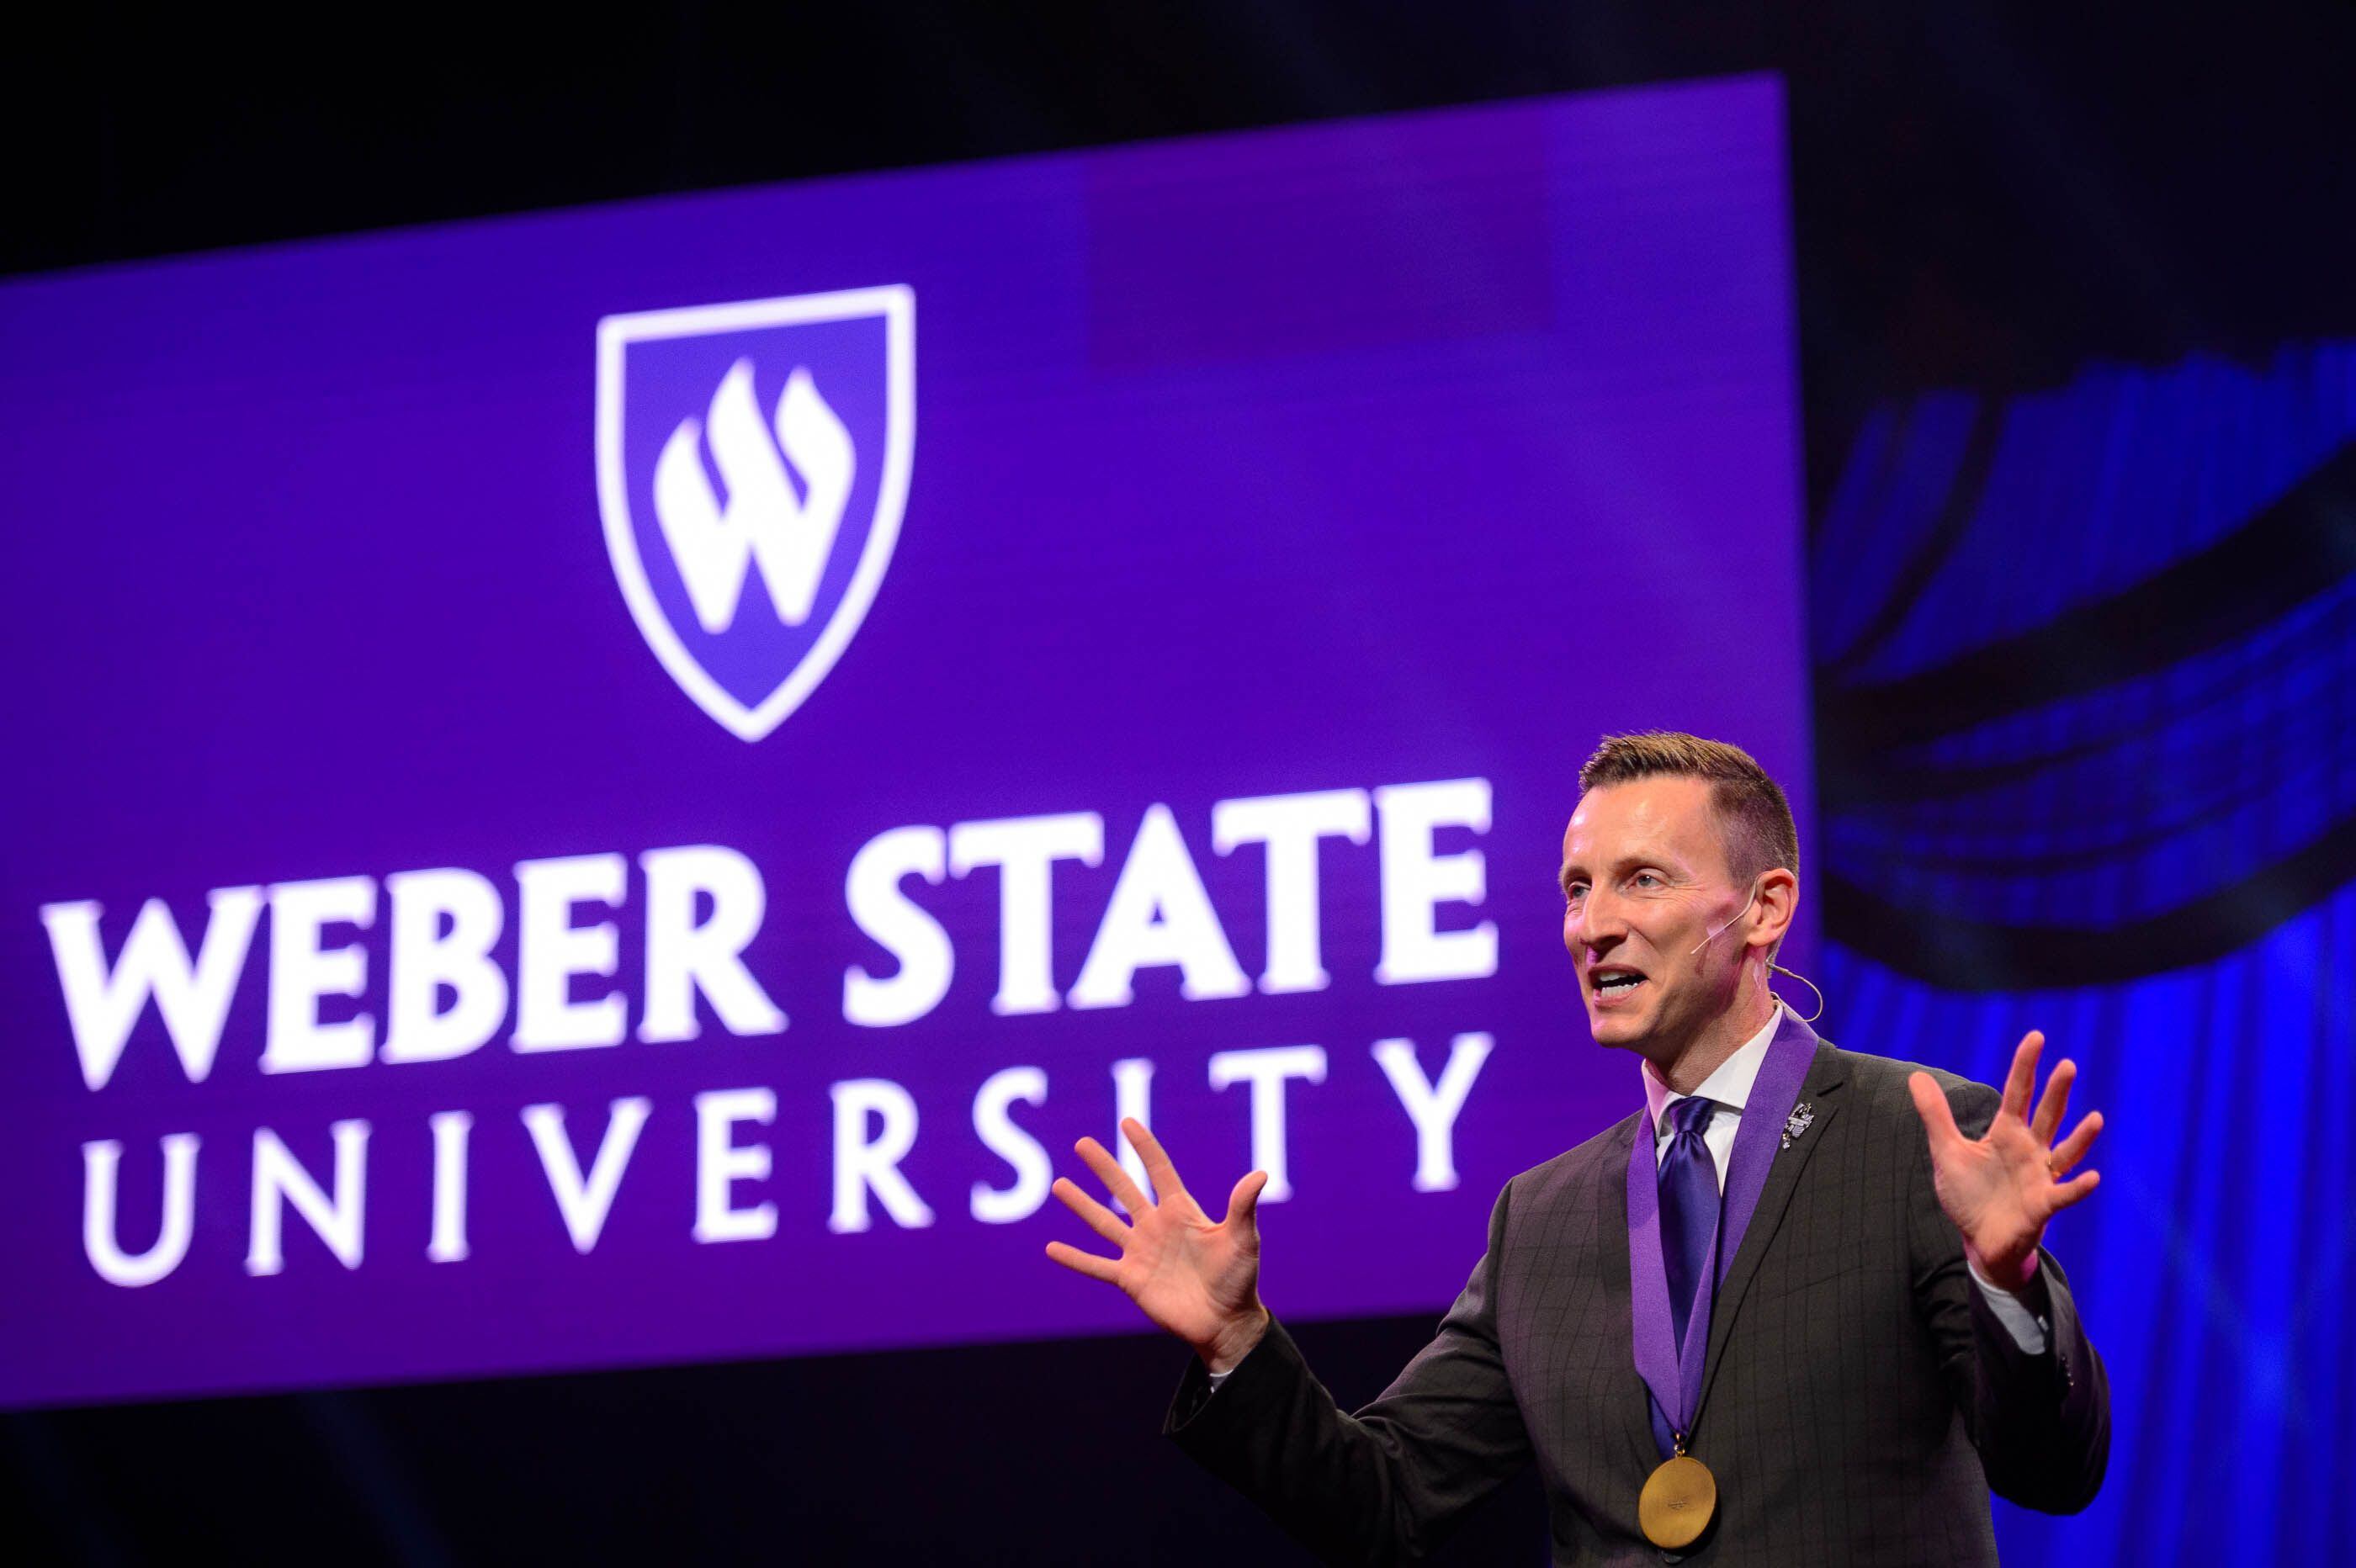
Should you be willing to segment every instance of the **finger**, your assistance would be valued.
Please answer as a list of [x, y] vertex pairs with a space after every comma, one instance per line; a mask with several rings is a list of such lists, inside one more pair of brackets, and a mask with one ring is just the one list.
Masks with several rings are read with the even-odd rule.
[[1158, 1201], [1186, 1196], [1186, 1190], [1169, 1156], [1151, 1132], [1136, 1117], [1121, 1119], [1119, 1130], [1140, 1155]]
[[1238, 1242], [1256, 1250], [1258, 1235], [1256, 1215], [1259, 1198], [1269, 1180], [1269, 1172], [1256, 1169], [1240, 1179], [1232, 1191], [1223, 1223], [1235, 1226]]
[[1074, 1149], [1104, 1184], [1108, 1191], [1132, 1215], [1141, 1214], [1151, 1206], [1128, 1172], [1106, 1148], [1091, 1136], [1078, 1140]]
[[2057, 1178], [2067, 1174], [2083, 1157], [2104, 1125], [2104, 1119], [2100, 1111], [2088, 1114], [2062, 1143], [2055, 1147], [2049, 1158], [2049, 1166]]
[[2036, 1066], [2044, 1039], [2040, 1031], [2031, 1029], [2023, 1039], [2016, 1051], [2003, 1093], [2001, 1109], [2026, 1123], [2029, 1115], [2031, 1091], [2034, 1085]]
[[1085, 1253], [1060, 1241], [1054, 1241], [1046, 1243], [1045, 1253], [1051, 1260], [1087, 1277], [1108, 1283], [1117, 1283], [1118, 1266], [1116, 1261]]
[[1950, 1105], [1936, 1082], [1926, 1072], [1917, 1072], [1910, 1075], [1908, 1086], [1934, 1150], [1963, 1139]]
[[1108, 1210], [1090, 1197], [1067, 1178], [1059, 1178], [1051, 1185], [1051, 1191], [1096, 1232], [1126, 1253], [1129, 1240], [1129, 1227]]
[[2090, 1169], [2054, 1188], [2051, 1196], [2051, 1211], [2056, 1212], [2074, 1205], [2091, 1194], [2100, 1183], [2099, 1171]]
[[2051, 1072], [2030, 1124], [2030, 1129], [2040, 1145], [2051, 1145], [2063, 1120], [2077, 1071], [2073, 1061], [2064, 1058]]

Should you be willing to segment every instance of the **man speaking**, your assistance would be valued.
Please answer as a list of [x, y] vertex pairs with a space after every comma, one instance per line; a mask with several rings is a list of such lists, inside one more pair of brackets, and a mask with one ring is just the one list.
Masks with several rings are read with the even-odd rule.
[[1258, 1298], [1256, 1205], [1266, 1174], [1247, 1174], [1215, 1222], [1194, 1200], [1150, 1131], [1123, 1121], [1155, 1189], [1151, 1200], [1093, 1138], [1077, 1152], [1128, 1211], [1127, 1221], [1062, 1179], [1056, 1195], [1120, 1253], [1109, 1259], [1050, 1243], [1052, 1259], [1126, 1291], [1149, 1317], [1195, 1349], [1166, 1429], [1197, 1460], [1248, 1494], [1299, 1539], [1337, 1562], [1412, 1561], [1432, 1549], [1462, 1509], [1526, 1465], [1541, 1468], [1557, 1563], [1961, 1563], [1996, 1561], [1987, 1491], [2051, 1512], [2083, 1509], [2099, 1488], [2109, 1448], [2106, 1381], [2059, 1265], [2040, 1245], [2048, 1220], [2094, 1189], [2095, 1172], [2072, 1173], [2102, 1125], [2094, 1114], [2057, 1142], [2075, 1068], [2062, 1061], [2030, 1109], [2041, 1035], [2020, 1042], [2004, 1092], [1826, 1043], [1770, 991], [1770, 971], [1799, 896], [1797, 834], [1783, 792], [1743, 751], [1687, 734], [1610, 737], [1587, 763], [1563, 843], [1564, 935], [1596, 1042], [1641, 1058], [1628, 1118], [1509, 1183], [1494, 1206], [1485, 1253], [1430, 1343], [1376, 1401], [1343, 1414]]

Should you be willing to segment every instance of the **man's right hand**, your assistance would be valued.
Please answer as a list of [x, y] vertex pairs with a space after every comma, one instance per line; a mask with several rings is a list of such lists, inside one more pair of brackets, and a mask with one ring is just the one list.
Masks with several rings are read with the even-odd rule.
[[1150, 1201], [1116, 1158], [1093, 1137], [1080, 1139], [1075, 1149], [1131, 1217], [1128, 1222], [1065, 1177], [1053, 1183], [1055, 1195], [1120, 1253], [1116, 1259], [1087, 1253], [1059, 1241], [1047, 1243], [1047, 1257], [1078, 1273], [1119, 1285], [1154, 1323], [1187, 1342], [1214, 1373], [1230, 1370], [1261, 1339], [1270, 1319], [1257, 1295], [1259, 1248], [1255, 1210], [1268, 1173], [1253, 1170], [1235, 1185], [1224, 1220], [1214, 1223], [1186, 1190], [1166, 1152], [1141, 1122], [1126, 1117], [1119, 1130], [1141, 1158], [1157, 1199]]

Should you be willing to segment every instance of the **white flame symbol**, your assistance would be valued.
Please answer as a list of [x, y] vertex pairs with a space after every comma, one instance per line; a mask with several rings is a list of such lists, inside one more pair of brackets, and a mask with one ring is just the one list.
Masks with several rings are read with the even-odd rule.
[[[752, 361], [747, 357], [734, 364], [711, 400], [707, 420], [713, 461], [727, 493], [724, 506], [715, 495], [698, 452], [702, 429], [694, 416], [683, 419], [663, 446], [654, 472], [653, 489], [658, 522], [684, 581], [699, 624], [710, 635], [726, 631], [735, 619], [748, 567], [756, 560], [781, 623], [797, 626], [808, 619], [838, 533], [855, 473], [855, 452], [847, 429], [817, 390], [806, 368], [794, 369], [776, 410], [774, 442], [755, 399]], [[804, 483], [798, 498], [786, 465], [789, 460]]]

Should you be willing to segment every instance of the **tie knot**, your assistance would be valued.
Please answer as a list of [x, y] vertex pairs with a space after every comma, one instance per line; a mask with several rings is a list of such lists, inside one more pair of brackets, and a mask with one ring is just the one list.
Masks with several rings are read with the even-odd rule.
[[1691, 1096], [1676, 1102], [1666, 1109], [1665, 1117], [1673, 1136], [1700, 1136], [1705, 1133], [1718, 1107], [1715, 1102], [1699, 1096]]

